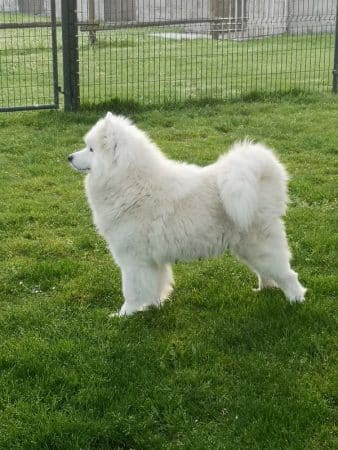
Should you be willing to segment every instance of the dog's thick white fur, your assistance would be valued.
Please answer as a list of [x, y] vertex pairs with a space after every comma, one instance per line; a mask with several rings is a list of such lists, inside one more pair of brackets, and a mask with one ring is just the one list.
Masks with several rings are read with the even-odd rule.
[[287, 200], [287, 173], [271, 151], [263, 145], [246, 141], [236, 144], [213, 164], [203, 167], [178, 162], [168, 159], [147, 136], [126, 118], [108, 113], [105, 118], [98, 121], [85, 137], [86, 148], [69, 156], [69, 160], [75, 169], [88, 173], [85, 180], [85, 188], [95, 224], [99, 232], [106, 240], [113, 257], [121, 269], [124, 300], [119, 315], [129, 315], [148, 307], [160, 305], [171, 293], [174, 282], [171, 264], [178, 260], [188, 260], [219, 255], [228, 250], [247, 264], [258, 276], [258, 290], [267, 287], [280, 287], [290, 302], [303, 301], [306, 290], [299, 282], [297, 274], [290, 267], [290, 253], [281, 216], [285, 213]]

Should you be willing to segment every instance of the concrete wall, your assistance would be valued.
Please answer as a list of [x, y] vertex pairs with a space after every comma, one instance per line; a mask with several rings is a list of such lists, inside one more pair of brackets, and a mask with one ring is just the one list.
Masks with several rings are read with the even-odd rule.
[[335, 29], [336, 0], [291, 0], [289, 4], [287, 24], [287, 30], [291, 33], [298, 33], [303, 34], [321, 32], [333, 32]]
[[0, 0], [0, 11], [3, 12], [17, 12], [18, 10], [18, 4], [17, 0]]
[[333, 32], [335, 28], [336, 0], [247, 0], [247, 24], [239, 34], [244, 38], [271, 36], [287, 32], [293, 34], [297, 33], [302, 34], [324, 32]]
[[244, 34], [247, 37], [258, 37], [284, 33], [286, 30], [286, 12], [288, 0], [249, 0], [247, 14], [248, 20], [246, 29], [244, 30]]
[[[134, 20], [143, 23], [162, 22], [176, 20], [194, 20], [197, 18], [209, 18], [209, 0], [116, 0], [94, 0], [95, 8], [95, 15], [97, 20], [111, 22], [129, 21]], [[85, 21], [88, 17], [88, 0], [78, 0], [79, 19]], [[60, 0], [56, 0], [56, 4], [60, 3]]]
[[185, 20], [207, 19], [209, 15], [209, 0], [166, 0], [168, 1], [160, 0], [141, 0], [138, 2], [138, 13], [141, 21], [151, 21], [158, 20], [163, 21], [168, 20], [172, 21]]
[[[335, 27], [336, 0], [121, 0], [94, 0], [95, 12], [95, 19], [103, 23], [108, 22], [135, 21], [147, 23], [171, 21], [196, 21], [210, 18], [216, 4], [220, 15], [223, 19], [222, 32], [219, 37], [234, 37], [233, 30], [230, 30], [229, 23], [236, 23], [236, 36], [245, 38], [274, 35], [286, 32], [293, 33], [333, 32]], [[50, 10], [50, 0], [0, 0], [0, 11], [9, 12], [28, 12], [44, 14]], [[84, 22], [88, 20], [88, 6], [89, 0], [78, 0], [78, 19]], [[184, 28], [197, 32], [214, 31], [212, 26], [200, 23], [196, 23]], [[56, 0], [56, 9], [57, 17], [61, 17], [61, 0]]]
[[49, 9], [50, 1], [48, 0], [0, 0], [0, 12], [16, 12], [35, 15], [41, 14], [45, 14]]
[[[27, 14], [36, 15], [42, 15], [47, 14], [50, 10], [50, 0], [0, 0], [0, 12], [11, 12], [15, 13], [16, 12]], [[56, 0], [56, 4], [59, 4], [59, 13], [61, 16], [61, 2], [58, 0]]]

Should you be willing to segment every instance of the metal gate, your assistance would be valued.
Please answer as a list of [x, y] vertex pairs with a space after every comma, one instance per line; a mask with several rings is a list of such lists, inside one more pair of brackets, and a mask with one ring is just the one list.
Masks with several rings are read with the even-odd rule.
[[0, 0], [0, 111], [7, 111], [41, 109], [56, 109], [59, 105], [58, 70], [57, 57], [57, 29], [55, 5], [55, 0]]

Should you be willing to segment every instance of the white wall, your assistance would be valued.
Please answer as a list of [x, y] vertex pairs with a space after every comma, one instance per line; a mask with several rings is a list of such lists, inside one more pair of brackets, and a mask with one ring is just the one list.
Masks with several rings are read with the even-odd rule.
[[328, 32], [333, 32], [335, 28], [336, 0], [293, 0], [289, 2], [288, 20], [287, 27], [289, 32], [294, 33], [307, 34], [305, 33]]
[[[239, 1], [247, 2], [247, 20], [243, 31], [235, 33], [247, 38], [277, 34], [286, 32], [297, 33], [333, 32], [335, 27], [336, 0], [226, 0], [234, 2]], [[157, 21], [162, 22], [166, 20], [172, 21], [205, 19], [210, 17], [210, 0], [123, 0], [124, 6], [128, 2], [134, 6], [134, 20], [145, 23]], [[0, 0], [0, 11], [7, 12], [18, 12], [18, 0]], [[78, 0], [78, 17], [80, 21], [88, 21], [88, 0]], [[103, 23], [105, 19], [104, 10], [104, 0], [95, 0], [96, 19]], [[186, 28], [193, 31], [208, 31], [210, 27], [199, 23], [191, 26]], [[56, 11], [57, 17], [61, 17], [61, 0], [56, 0]], [[44, 0], [44, 7], [47, 12], [50, 8], [50, 0]]]
[[287, 0], [248, 0], [248, 20], [246, 33], [248, 37], [254, 37], [267, 36], [275, 34], [280, 34], [286, 31], [286, 10]]
[[18, 10], [18, 4], [17, 0], [0, 0], [0, 11], [3, 12], [17, 12]]

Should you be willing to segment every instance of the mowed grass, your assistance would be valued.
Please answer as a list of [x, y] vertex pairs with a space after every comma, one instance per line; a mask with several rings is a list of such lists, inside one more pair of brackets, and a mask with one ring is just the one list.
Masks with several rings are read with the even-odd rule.
[[338, 447], [336, 419], [337, 393], [337, 172], [338, 118], [337, 100], [333, 97], [297, 97], [246, 103], [213, 103], [182, 105], [176, 108], [125, 110], [161, 147], [170, 157], [204, 165], [210, 163], [235, 140], [248, 136], [273, 146], [291, 174], [290, 189], [291, 204], [285, 222], [294, 256], [293, 265], [309, 290], [305, 305], [289, 305], [278, 289], [254, 294], [255, 277], [240, 263], [228, 255], [217, 259], [175, 265], [176, 288], [171, 300], [163, 308], [140, 313], [130, 318], [109, 320], [107, 315], [122, 305], [119, 269], [112, 261], [104, 243], [94, 230], [84, 194], [82, 176], [69, 169], [66, 159], [68, 154], [82, 145], [82, 136], [105, 111], [93, 110], [70, 114], [54, 111], [0, 115], [1, 194], [0, 199], [0, 284], [0, 448], [5, 450], [82, 449], [333, 449]]

